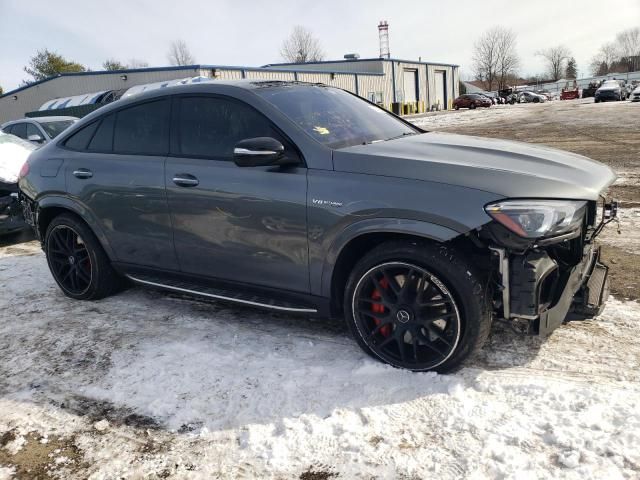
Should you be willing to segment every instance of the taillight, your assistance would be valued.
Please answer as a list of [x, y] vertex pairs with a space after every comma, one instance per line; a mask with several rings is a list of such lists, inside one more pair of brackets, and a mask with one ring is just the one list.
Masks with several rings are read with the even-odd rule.
[[25, 161], [20, 170], [19, 175], [19, 180], [29, 174], [29, 165], [28, 161]]

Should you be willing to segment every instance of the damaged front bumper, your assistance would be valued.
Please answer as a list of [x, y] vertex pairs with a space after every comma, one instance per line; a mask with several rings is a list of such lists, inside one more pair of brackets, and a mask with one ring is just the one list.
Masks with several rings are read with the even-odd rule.
[[502, 317], [519, 331], [545, 336], [549, 334], [566, 320], [582, 319], [592, 317], [600, 314], [609, 295], [608, 267], [600, 261], [600, 247], [593, 241], [605, 225], [617, 216], [617, 202], [611, 202], [603, 206], [603, 217], [599, 224], [593, 228], [588, 238], [578, 238], [566, 241], [581, 246], [575, 251], [575, 261], [568, 263], [553, 253], [553, 246], [533, 248], [520, 253], [514, 253], [505, 248], [494, 246], [489, 248], [497, 256], [499, 285], [498, 305], [502, 311]]

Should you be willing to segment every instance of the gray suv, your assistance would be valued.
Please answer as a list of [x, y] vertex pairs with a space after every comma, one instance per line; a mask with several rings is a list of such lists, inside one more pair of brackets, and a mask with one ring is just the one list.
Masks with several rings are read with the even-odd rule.
[[391, 365], [416, 371], [453, 369], [482, 345], [488, 335], [492, 319], [501, 319], [532, 334], [546, 335], [568, 318], [597, 315], [607, 296], [607, 268], [600, 263], [595, 237], [615, 213], [615, 203], [605, 202], [601, 194], [616, 179], [611, 169], [587, 158], [541, 146], [424, 131], [351, 93], [318, 84], [261, 81], [213, 82], [157, 90], [110, 104], [87, 116], [53, 142], [32, 153], [19, 182], [24, 213], [42, 243], [53, 278], [67, 296], [82, 300], [100, 299], [117, 291], [125, 279], [137, 284], [283, 312], [316, 316], [343, 316], [359, 345], [369, 354]]

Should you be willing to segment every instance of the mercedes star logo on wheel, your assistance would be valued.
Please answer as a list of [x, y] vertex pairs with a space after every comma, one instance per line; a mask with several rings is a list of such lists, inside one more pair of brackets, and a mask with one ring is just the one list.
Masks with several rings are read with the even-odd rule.
[[397, 319], [399, 322], [404, 323], [408, 322], [410, 319], [410, 314], [405, 310], [399, 310], [396, 315]]

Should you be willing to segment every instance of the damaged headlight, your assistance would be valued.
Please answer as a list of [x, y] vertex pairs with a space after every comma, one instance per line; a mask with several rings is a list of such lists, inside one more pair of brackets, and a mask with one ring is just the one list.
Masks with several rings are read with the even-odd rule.
[[585, 214], [587, 201], [546, 200], [506, 200], [487, 205], [484, 210], [494, 219], [511, 231], [521, 237], [533, 239], [560, 235], [580, 229]]

